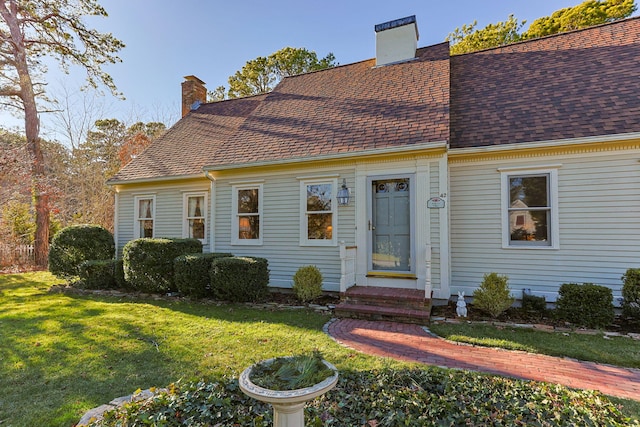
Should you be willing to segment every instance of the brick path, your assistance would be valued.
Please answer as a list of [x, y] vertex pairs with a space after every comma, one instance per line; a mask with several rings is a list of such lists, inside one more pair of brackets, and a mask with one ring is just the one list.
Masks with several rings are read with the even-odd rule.
[[528, 353], [520, 351], [512, 351], [453, 343], [430, 335], [420, 326], [400, 323], [349, 319], [339, 319], [329, 323], [326, 328], [327, 333], [339, 343], [364, 353], [406, 361], [416, 362], [444, 367], [486, 372], [503, 376], [556, 383], [574, 388], [598, 390], [605, 394], [631, 399], [640, 400], [640, 369], [623, 368], [595, 363]]

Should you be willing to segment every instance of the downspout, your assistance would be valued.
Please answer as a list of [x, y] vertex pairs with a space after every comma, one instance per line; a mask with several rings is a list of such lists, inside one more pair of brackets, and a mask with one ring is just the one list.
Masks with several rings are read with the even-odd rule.
[[120, 259], [119, 252], [119, 226], [118, 228], [119, 220], [119, 192], [116, 186], [114, 197], [114, 219], [113, 226], [114, 238], [116, 250], [116, 259]]
[[215, 252], [215, 243], [214, 236], [215, 238], [214, 228], [215, 220], [214, 222], [215, 214], [215, 177], [211, 176], [210, 171], [206, 170], [204, 172], [205, 177], [211, 181], [210, 186], [210, 205], [209, 210], [210, 224], [209, 228], [210, 238], [210, 252]]

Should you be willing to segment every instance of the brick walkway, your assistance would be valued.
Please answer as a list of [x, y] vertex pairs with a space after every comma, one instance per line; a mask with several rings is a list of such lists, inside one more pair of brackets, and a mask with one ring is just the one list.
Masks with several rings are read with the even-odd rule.
[[574, 388], [598, 390], [605, 394], [631, 399], [640, 400], [640, 369], [621, 368], [613, 366], [528, 353], [520, 351], [511, 351], [453, 343], [430, 335], [419, 325], [349, 319], [339, 319], [327, 324], [326, 332], [338, 342], [346, 346], [362, 352], [374, 355], [444, 367], [486, 372], [503, 376], [556, 383]]

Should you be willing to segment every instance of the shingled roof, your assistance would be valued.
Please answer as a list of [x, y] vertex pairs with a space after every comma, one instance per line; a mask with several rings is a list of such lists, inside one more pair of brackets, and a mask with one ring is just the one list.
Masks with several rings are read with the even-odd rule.
[[135, 181], [200, 175], [203, 167], [212, 169], [295, 160], [303, 161], [321, 157], [448, 141], [451, 149], [640, 132], [640, 17], [479, 52], [449, 57], [448, 42], [420, 49], [415, 60], [376, 67], [374, 59], [283, 79], [273, 92], [258, 96], [206, 104], [188, 114], [113, 178], [111, 182]]
[[215, 162], [215, 154], [219, 146], [227, 142], [231, 136], [235, 133], [245, 120], [265, 99], [267, 95], [259, 95], [252, 97], [204, 104], [181, 119], [163, 135], [155, 141], [141, 154], [121, 170], [109, 181], [113, 182], [202, 175], [202, 167]]
[[451, 148], [460, 148], [575, 138], [636, 132], [640, 132], [640, 17], [627, 20], [465, 55], [451, 57]]

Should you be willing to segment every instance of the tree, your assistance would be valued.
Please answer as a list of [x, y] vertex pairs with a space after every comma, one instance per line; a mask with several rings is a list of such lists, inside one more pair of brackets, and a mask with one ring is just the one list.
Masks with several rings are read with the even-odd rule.
[[[281, 79], [285, 77], [333, 67], [336, 65], [334, 55], [331, 53], [319, 60], [316, 53], [303, 48], [296, 48], [286, 47], [266, 57], [258, 57], [247, 62], [242, 68], [229, 78], [228, 98], [234, 98], [255, 95], [270, 92]], [[217, 100], [224, 95], [224, 87], [218, 87], [215, 92], [211, 94]]]
[[482, 29], [476, 29], [477, 22], [457, 28], [445, 39], [451, 43], [451, 54], [461, 54], [501, 46], [523, 40], [532, 39], [615, 21], [629, 17], [636, 9], [635, 0], [588, 0], [576, 6], [558, 10], [548, 17], [536, 19], [524, 33], [519, 32], [527, 21], [519, 21], [511, 14], [506, 21], [495, 24], [490, 24]]
[[452, 44], [450, 50], [452, 54], [458, 54], [471, 52], [492, 47], [501, 46], [519, 41], [522, 38], [518, 32], [527, 21], [518, 22], [514, 15], [510, 15], [506, 21], [495, 24], [491, 24], [480, 30], [476, 30], [477, 20], [468, 25], [464, 24], [461, 28], [457, 28], [445, 39]]
[[588, 0], [576, 6], [558, 10], [548, 17], [543, 17], [533, 21], [527, 31], [522, 34], [523, 39], [529, 39], [542, 37], [562, 32], [570, 31], [616, 21], [630, 16], [636, 9], [635, 0], [608, 0], [604, 1], [592, 0]]
[[38, 266], [46, 266], [48, 258], [49, 226], [50, 216], [49, 195], [43, 183], [46, 177], [44, 159], [40, 138], [38, 99], [44, 97], [42, 76], [47, 71], [40, 59], [46, 56], [55, 59], [66, 72], [70, 63], [80, 65], [86, 70], [87, 83], [95, 88], [100, 82], [116, 94], [116, 89], [112, 79], [101, 67], [105, 64], [120, 62], [117, 52], [125, 45], [110, 34], [104, 34], [86, 27], [82, 20], [84, 16], [107, 16], [106, 11], [94, 0], [5, 0], [0, 3], [0, 95], [8, 101], [4, 104], [22, 111], [24, 115], [26, 140], [29, 154], [33, 195], [36, 209], [35, 261]]

